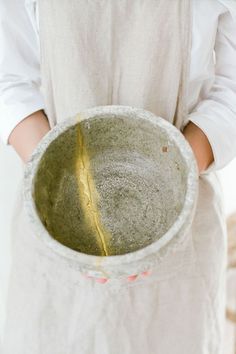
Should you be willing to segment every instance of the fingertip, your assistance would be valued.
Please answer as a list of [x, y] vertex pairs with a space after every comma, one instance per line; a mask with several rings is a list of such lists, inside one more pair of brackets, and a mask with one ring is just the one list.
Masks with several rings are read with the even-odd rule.
[[83, 276], [84, 277], [88, 279], [91, 278], [89, 279], [93, 278], [93, 277], [87, 274], [82, 274]]
[[106, 278], [98, 278], [95, 280], [99, 283], [103, 283], [102, 284], [107, 282], [109, 280]]
[[132, 276], [128, 276], [127, 280], [128, 278], [128, 281], [132, 281], [136, 280], [136, 279], [138, 275], [130, 275]]

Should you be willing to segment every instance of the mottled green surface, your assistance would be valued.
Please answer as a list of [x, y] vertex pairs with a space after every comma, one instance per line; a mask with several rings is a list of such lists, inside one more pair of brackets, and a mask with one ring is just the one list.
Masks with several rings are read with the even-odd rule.
[[186, 175], [182, 160], [175, 146], [167, 141], [166, 134], [157, 127], [142, 119], [129, 119], [121, 117], [112, 117], [102, 119], [102, 116], [80, 122], [79, 131], [77, 125], [71, 127], [52, 142], [47, 149], [40, 162], [35, 178], [34, 198], [40, 218], [51, 235], [60, 242], [71, 248], [88, 254], [101, 255], [101, 246], [93, 226], [89, 224], [86, 218], [81, 191], [78, 186], [78, 176], [75, 171], [80, 152], [78, 145], [78, 131], [82, 132], [88, 155], [90, 159], [90, 173], [99, 196], [97, 207], [101, 222], [104, 228], [110, 236], [107, 246], [110, 255], [122, 254], [139, 249], [159, 238], [166, 232], [173, 223], [182, 208], [185, 195]]

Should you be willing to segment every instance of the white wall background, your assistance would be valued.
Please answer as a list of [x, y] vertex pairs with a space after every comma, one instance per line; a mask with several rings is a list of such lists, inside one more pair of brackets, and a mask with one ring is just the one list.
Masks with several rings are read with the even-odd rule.
[[[22, 175], [22, 165], [19, 158], [10, 146], [7, 147], [0, 142], [0, 341], [1, 339], [5, 318], [5, 303], [7, 296], [8, 277], [9, 273], [11, 259], [10, 254], [10, 221], [12, 216], [13, 208], [17, 186]], [[227, 214], [229, 214], [236, 210], [236, 159], [225, 168], [218, 172], [221, 179], [225, 197], [225, 205]]]
[[236, 159], [235, 159], [223, 169], [218, 172], [220, 177], [223, 188], [225, 201], [226, 213], [229, 214], [236, 212]]

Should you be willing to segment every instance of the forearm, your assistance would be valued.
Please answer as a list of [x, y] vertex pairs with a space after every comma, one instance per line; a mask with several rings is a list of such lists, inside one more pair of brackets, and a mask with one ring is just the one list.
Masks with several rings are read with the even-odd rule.
[[206, 135], [204, 133], [199, 127], [192, 122], [190, 121], [185, 127], [183, 131], [184, 136], [191, 146], [198, 164], [199, 173], [207, 169], [208, 166], [213, 162], [214, 158], [211, 146]]
[[43, 110], [40, 110], [28, 116], [23, 120], [14, 128], [9, 137], [9, 142], [13, 147], [22, 160], [26, 163], [29, 159], [34, 149], [43, 137], [50, 129], [49, 123], [47, 118], [45, 115]]
[[[9, 137], [9, 142], [13, 147], [23, 161], [23, 162], [27, 162], [33, 151], [39, 142], [43, 137], [50, 129], [49, 122], [42, 109], [30, 115], [23, 120], [16, 126], [12, 132]], [[209, 142], [206, 136], [200, 128], [190, 121], [184, 129], [183, 133], [186, 139], [189, 143], [193, 151], [198, 164], [199, 173], [203, 171], [212, 163], [214, 158], [212, 150]]]

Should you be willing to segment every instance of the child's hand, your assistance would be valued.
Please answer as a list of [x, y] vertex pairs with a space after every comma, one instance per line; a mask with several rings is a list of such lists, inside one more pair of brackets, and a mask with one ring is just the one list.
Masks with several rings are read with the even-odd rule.
[[[110, 279], [106, 278], [98, 278], [86, 275], [86, 274], [83, 275], [87, 278], [93, 279], [97, 282], [103, 284], [105, 283]], [[136, 275], [131, 275], [127, 277], [128, 282], [129, 281], [133, 281], [137, 279], [138, 275], [139, 274], [134, 274]], [[145, 277], [146, 276], [150, 275], [151, 273], [150, 269], [149, 271], [142, 272], [140, 275]]]
[[207, 169], [208, 167], [214, 160], [213, 152], [211, 146], [207, 137], [201, 129], [196, 125], [192, 122], [190, 121], [185, 127], [183, 131], [183, 134], [190, 145], [196, 158], [198, 164], [199, 174], [203, 171]]

